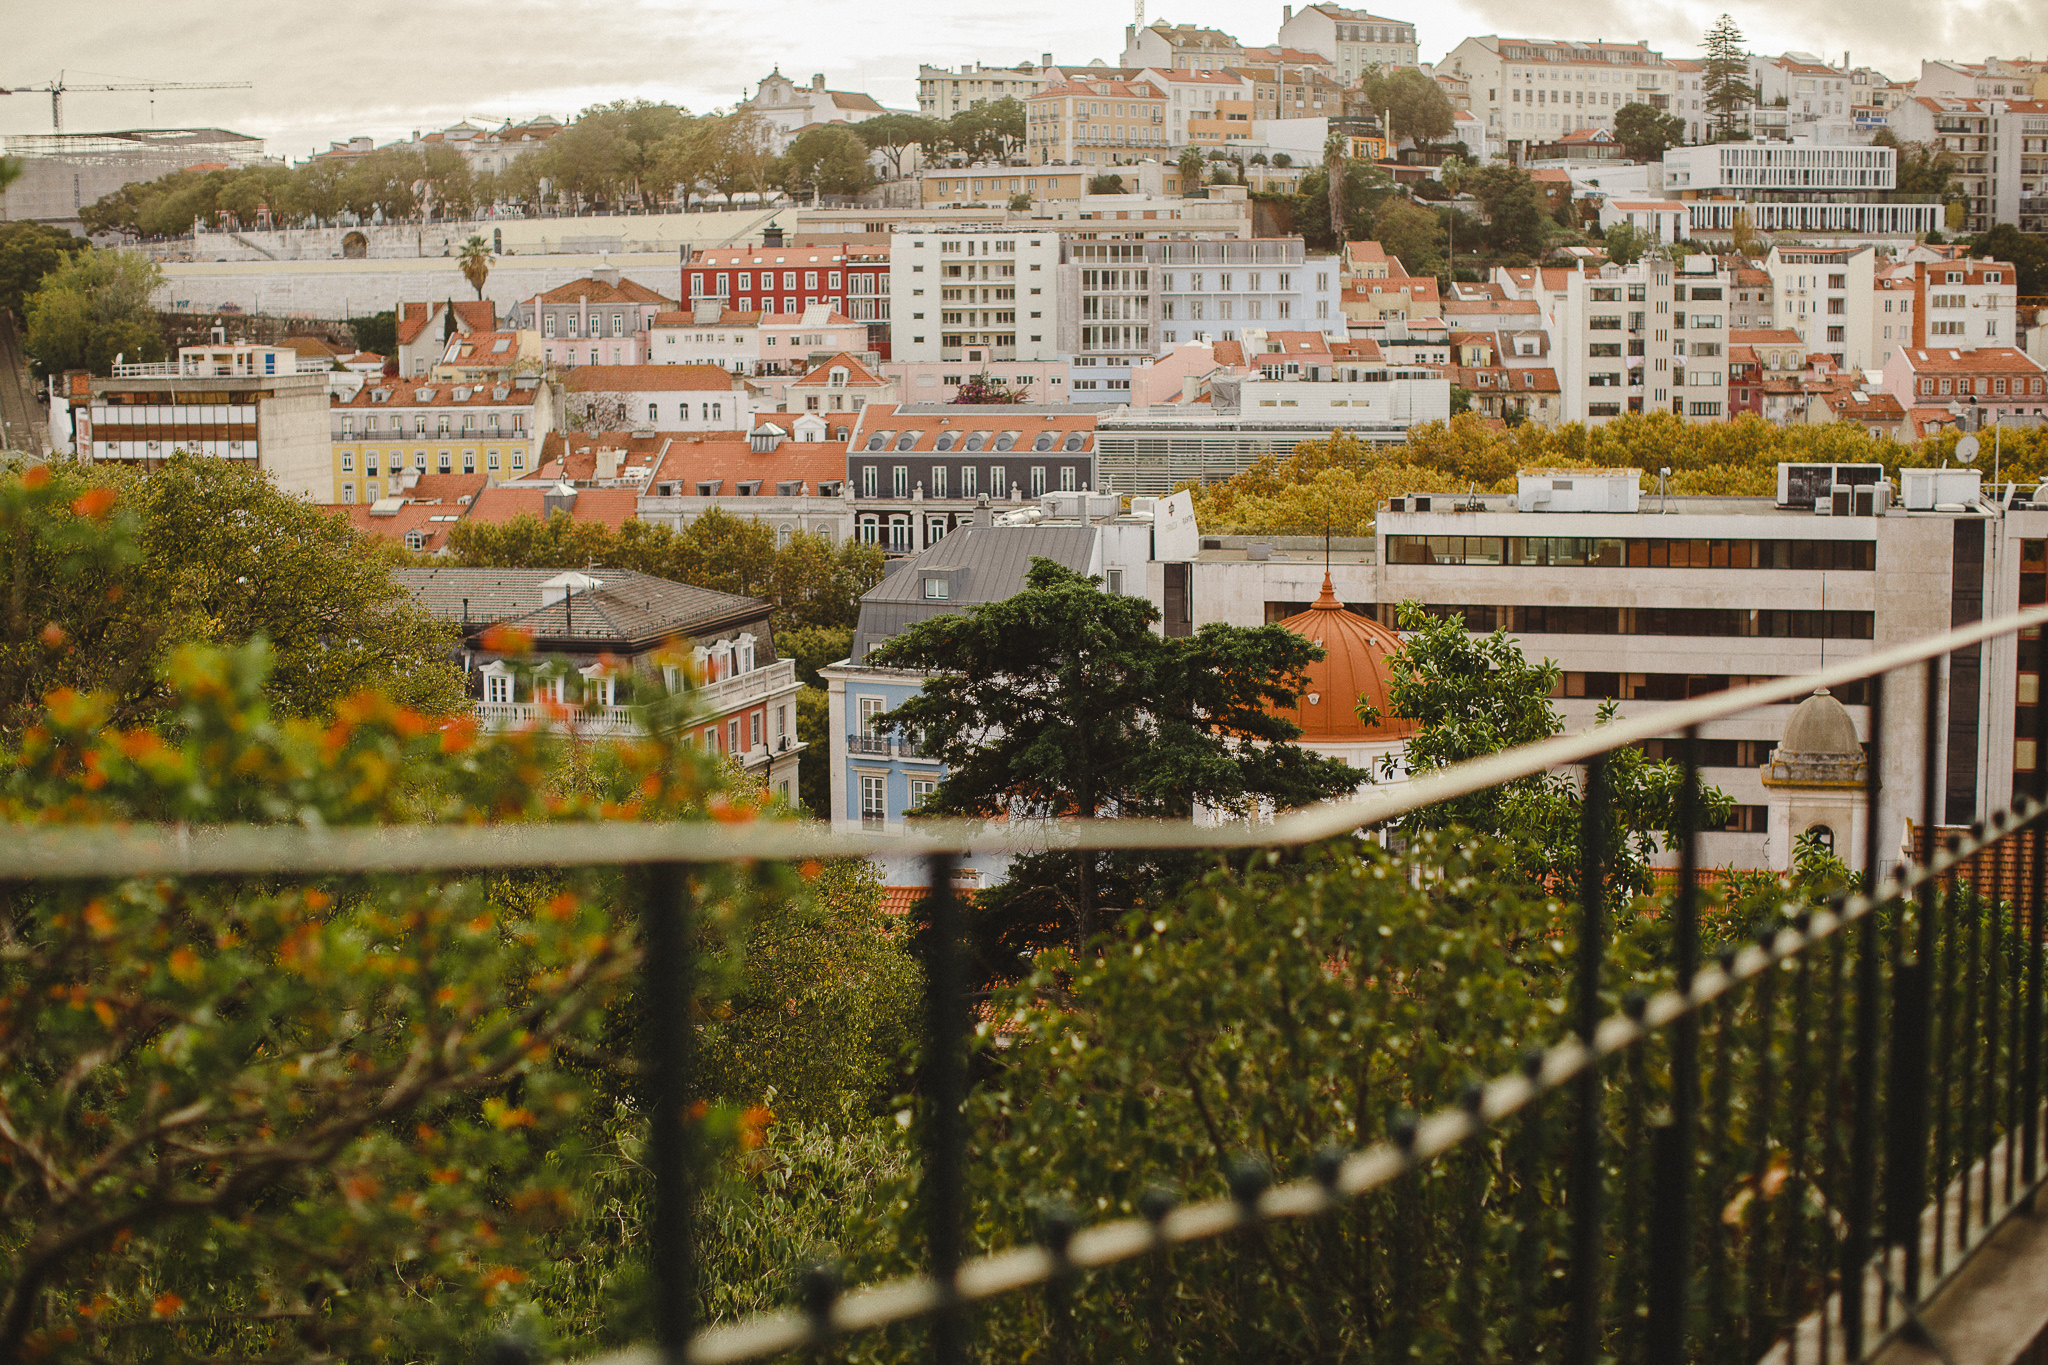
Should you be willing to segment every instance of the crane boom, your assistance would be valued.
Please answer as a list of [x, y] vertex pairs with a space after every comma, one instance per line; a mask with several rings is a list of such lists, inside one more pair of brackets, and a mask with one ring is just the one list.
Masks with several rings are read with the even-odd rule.
[[57, 80], [47, 85], [0, 88], [0, 95], [33, 92], [47, 92], [51, 98], [53, 130], [62, 131], [62, 97], [66, 91], [99, 92], [147, 91], [153, 94], [160, 90], [242, 89], [253, 88], [251, 82], [181, 82], [173, 81], [139, 82], [83, 85], [67, 85], [61, 72]]

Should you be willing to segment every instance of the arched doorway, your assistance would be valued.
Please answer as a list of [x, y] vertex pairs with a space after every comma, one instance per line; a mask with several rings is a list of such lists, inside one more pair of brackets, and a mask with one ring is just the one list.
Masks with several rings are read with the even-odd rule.
[[344, 259], [364, 259], [367, 254], [367, 238], [361, 231], [351, 231], [342, 239], [342, 254]]

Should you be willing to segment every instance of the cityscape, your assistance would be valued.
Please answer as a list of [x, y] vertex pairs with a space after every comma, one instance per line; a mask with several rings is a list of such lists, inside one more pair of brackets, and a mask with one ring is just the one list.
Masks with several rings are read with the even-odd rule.
[[[1885, 70], [1853, 61], [1922, 40], [1845, 23], [1828, 51], [1766, 51], [1727, 13], [1684, 41], [1448, 33], [1464, 12], [1383, 14], [1325, 3], [1151, 15], [1139, 0], [1079, 50], [962, 57], [955, 19], [877, 55], [849, 15], [833, 80], [789, 44], [725, 104], [635, 96], [445, 120], [469, 85], [347, 104], [314, 148], [289, 63], [179, 61], [150, 77], [0, 68], [6, 112], [50, 127], [0, 136], [0, 898], [0, 1358], [63, 1361], [1634, 1362], [2031, 1361], [2048, 1338], [2043, 986], [2048, 834], [2039, 679], [2048, 668], [2048, 59], [2018, 21]], [[177, 124], [223, 91], [259, 117], [241, 128]], [[698, 83], [761, 50], [759, 35], [705, 56]]]

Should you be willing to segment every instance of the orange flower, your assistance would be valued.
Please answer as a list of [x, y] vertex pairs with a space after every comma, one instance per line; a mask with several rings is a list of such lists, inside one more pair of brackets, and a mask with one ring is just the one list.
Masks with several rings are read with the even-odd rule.
[[62, 648], [68, 641], [68, 634], [62, 626], [55, 622], [49, 622], [42, 629], [39, 636], [40, 641], [44, 647], [53, 650]]
[[184, 1301], [174, 1293], [166, 1292], [157, 1297], [152, 1303], [151, 1312], [152, 1316], [159, 1319], [171, 1317], [184, 1306]]
[[527, 1278], [523, 1272], [511, 1267], [497, 1267], [486, 1272], [481, 1278], [481, 1283], [485, 1288], [494, 1290], [503, 1287], [524, 1282]]
[[171, 953], [168, 960], [168, 968], [171, 974], [176, 980], [189, 985], [199, 980], [203, 974], [203, 967], [198, 955], [188, 947], [181, 946]]
[[499, 623], [491, 626], [484, 631], [479, 641], [481, 648], [492, 653], [518, 656], [530, 653], [533, 646], [533, 637], [529, 633], [518, 628]]
[[351, 1203], [360, 1203], [375, 1198], [381, 1191], [381, 1182], [369, 1175], [360, 1174], [346, 1177], [342, 1183], [342, 1189], [345, 1196]]
[[22, 485], [29, 490], [38, 490], [50, 484], [52, 475], [48, 465], [36, 465], [24, 472], [21, 479]]
[[773, 1113], [763, 1105], [749, 1105], [741, 1114], [739, 1128], [739, 1140], [743, 1151], [752, 1151], [764, 1142], [765, 1130], [774, 1123]]
[[103, 521], [117, 502], [117, 493], [111, 488], [97, 487], [87, 491], [71, 503], [71, 509], [75, 515]]
[[465, 717], [443, 725], [440, 732], [440, 743], [443, 754], [455, 754], [464, 752], [474, 744], [477, 738], [478, 728], [473, 718]]

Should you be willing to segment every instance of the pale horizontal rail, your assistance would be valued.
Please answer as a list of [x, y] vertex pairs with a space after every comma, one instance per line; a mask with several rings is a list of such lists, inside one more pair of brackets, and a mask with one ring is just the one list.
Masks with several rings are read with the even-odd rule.
[[1107, 850], [1257, 848], [1317, 842], [1628, 745], [1894, 670], [2023, 629], [2048, 625], [2048, 606], [1974, 624], [1822, 670], [1666, 705], [1656, 711], [1422, 774], [1348, 799], [1289, 810], [1267, 823], [1233, 822], [1210, 827], [1172, 820], [1106, 819], [1029, 822], [919, 821], [904, 835], [833, 833], [796, 821], [634, 823], [590, 822], [313, 828], [286, 826], [78, 828], [12, 825], [0, 839], [0, 879], [53, 880], [138, 876], [300, 873], [369, 873], [546, 866], [592, 866], [656, 862], [707, 863], [890, 855], [1030, 853], [1050, 846]]
[[[2048, 815], [2048, 805], [2029, 797], [1996, 814], [1950, 849], [1881, 883], [1873, 894], [1848, 898], [1835, 909], [1814, 911], [1801, 926], [1783, 927], [1767, 942], [1753, 942], [1699, 969], [1689, 992], [1667, 988], [1643, 1002], [1640, 1013], [1609, 1016], [1595, 1030], [1590, 1048], [1573, 1036], [1532, 1056], [1531, 1064], [1479, 1087], [1466, 1105], [1451, 1105], [1419, 1121], [1407, 1149], [1386, 1140], [1346, 1156], [1328, 1185], [1303, 1178], [1269, 1188], [1249, 1208], [1227, 1198], [1177, 1207], [1155, 1226], [1135, 1217], [1111, 1220], [1075, 1232], [1067, 1254], [1073, 1270], [1095, 1269], [1133, 1259], [1156, 1249], [1211, 1239], [1254, 1222], [1316, 1217], [1458, 1146], [1571, 1080], [1591, 1064], [1613, 1057], [1773, 967], [1814, 947], [1887, 904], [1903, 900], [1928, 883], [1940, 880], [1977, 853]], [[700, 1331], [682, 1354], [683, 1365], [727, 1365], [782, 1355], [817, 1340], [819, 1333], [809, 1316], [786, 1308]], [[830, 1336], [865, 1331], [928, 1316], [946, 1301], [942, 1286], [925, 1276], [907, 1276], [851, 1291], [833, 1302], [828, 1319]], [[985, 1255], [961, 1265], [954, 1292], [961, 1302], [981, 1302], [1047, 1282], [1063, 1270], [1050, 1250], [1028, 1244]], [[583, 1365], [660, 1365], [664, 1357], [652, 1348], [637, 1348], [587, 1361]]]

